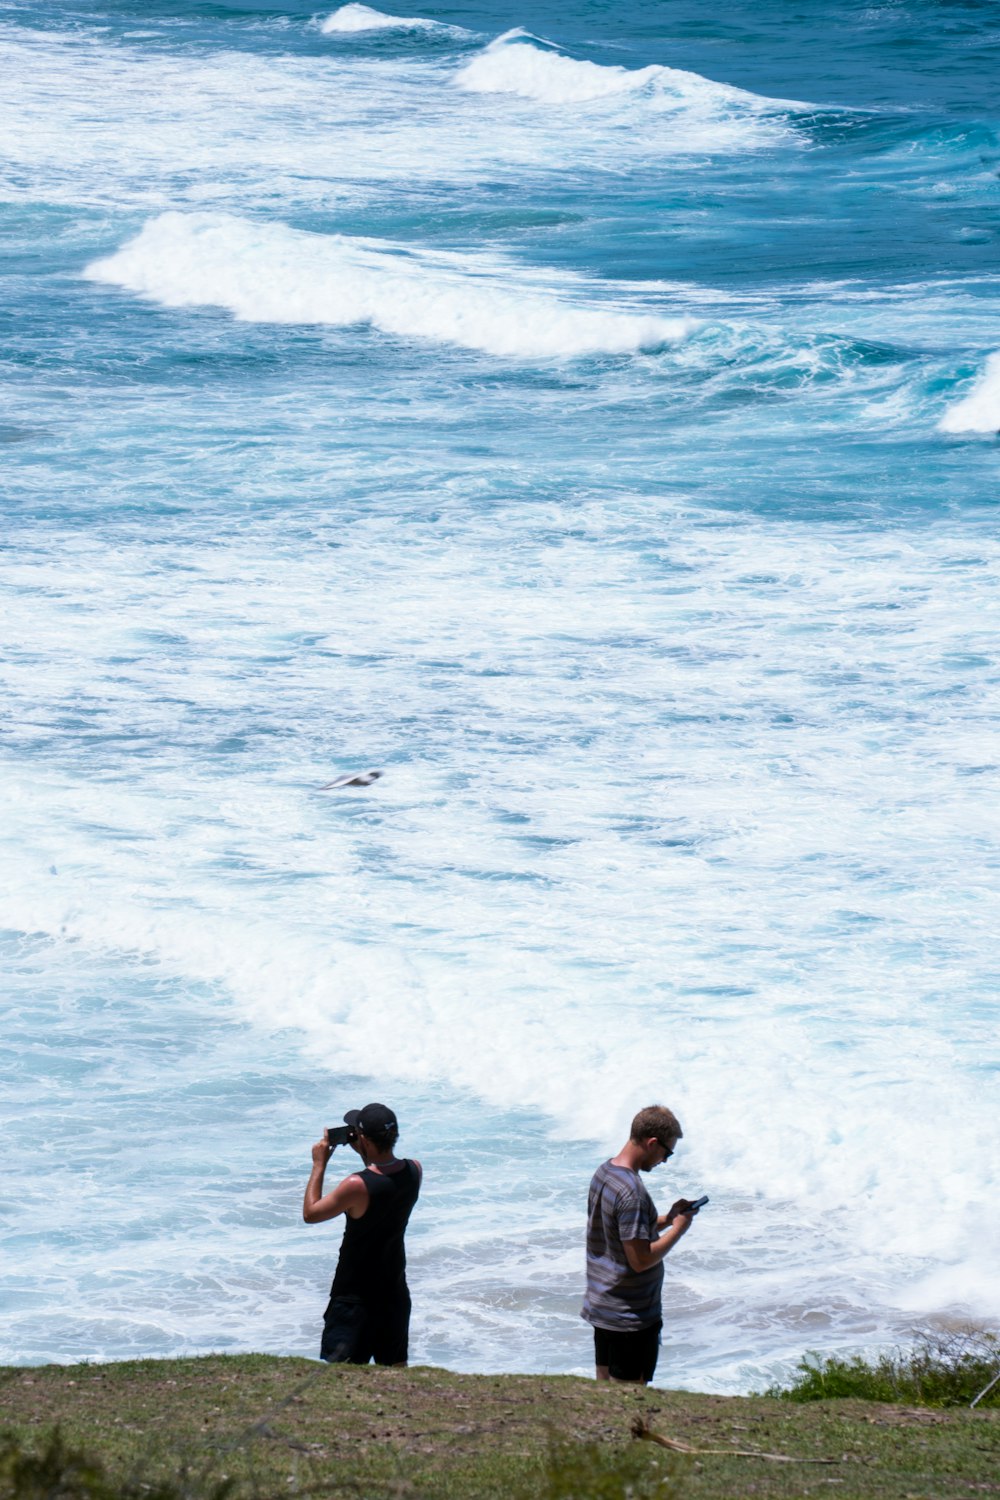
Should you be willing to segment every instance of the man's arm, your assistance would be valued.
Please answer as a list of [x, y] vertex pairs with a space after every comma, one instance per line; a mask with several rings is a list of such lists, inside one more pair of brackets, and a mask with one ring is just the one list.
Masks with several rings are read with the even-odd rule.
[[367, 1206], [368, 1196], [367, 1188], [359, 1175], [353, 1174], [347, 1177], [331, 1191], [324, 1195], [323, 1190], [325, 1170], [333, 1149], [328, 1145], [325, 1138], [312, 1147], [312, 1169], [305, 1191], [303, 1206], [303, 1219], [308, 1223], [320, 1223], [346, 1213], [352, 1218], [361, 1216]]
[[683, 1199], [677, 1201], [665, 1215], [658, 1216], [656, 1223], [657, 1230], [666, 1227], [666, 1232], [653, 1241], [639, 1239], [623, 1241], [622, 1247], [630, 1267], [635, 1272], [647, 1271], [657, 1265], [690, 1227], [697, 1210], [690, 1212], [690, 1200]]

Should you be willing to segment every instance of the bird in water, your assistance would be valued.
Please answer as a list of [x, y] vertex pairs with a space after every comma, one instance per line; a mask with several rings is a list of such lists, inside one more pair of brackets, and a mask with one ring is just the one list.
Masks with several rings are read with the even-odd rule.
[[378, 769], [372, 769], [364, 771], [344, 773], [318, 789], [324, 791], [348, 787], [366, 787], [371, 785], [383, 776], [384, 772]]

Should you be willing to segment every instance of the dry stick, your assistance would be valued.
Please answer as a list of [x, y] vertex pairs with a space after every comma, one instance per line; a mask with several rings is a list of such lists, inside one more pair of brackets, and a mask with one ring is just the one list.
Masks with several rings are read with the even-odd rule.
[[789, 1463], [836, 1464], [841, 1461], [834, 1458], [800, 1458], [792, 1456], [773, 1454], [754, 1450], [724, 1449], [700, 1449], [676, 1440], [669, 1439], [654, 1431], [643, 1418], [636, 1418], [632, 1425], [632, 1433], [635, 1438], [650, 1440], [669, 1450], [693, 1456], [734, 1456]]
[[1000, 1380], [1000, 1369], [998, 1372], [973, 1400], [970, 1404], [970, 1409], [975, 1408], [983, 1397], [989, 1393]]

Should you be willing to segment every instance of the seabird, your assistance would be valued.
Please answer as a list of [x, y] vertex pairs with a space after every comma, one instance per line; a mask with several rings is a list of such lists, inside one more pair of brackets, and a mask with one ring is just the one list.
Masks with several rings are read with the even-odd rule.
[[348, 787], [366, 787], [371, 785], [383, 776], [384, 772], [378, 769], [371, 769], [366, 771], [344, 773], [318, 789], [324, 791]]

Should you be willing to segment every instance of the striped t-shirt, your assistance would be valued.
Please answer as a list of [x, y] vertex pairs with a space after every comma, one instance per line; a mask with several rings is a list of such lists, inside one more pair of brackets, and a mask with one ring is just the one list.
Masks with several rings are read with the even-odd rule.
[[633, 1332], [661, 1322], [662, 1262], [643, 1272], [634, 1272], [628, 1264], [622, 1241], [656, 1239], [657, 1210], [637, 1172], [607, 1161], [599, 1167], [591, 1182], [588, 1205], [587, 1278], [582, 1317], [594, 1326], [609, 1331]]

